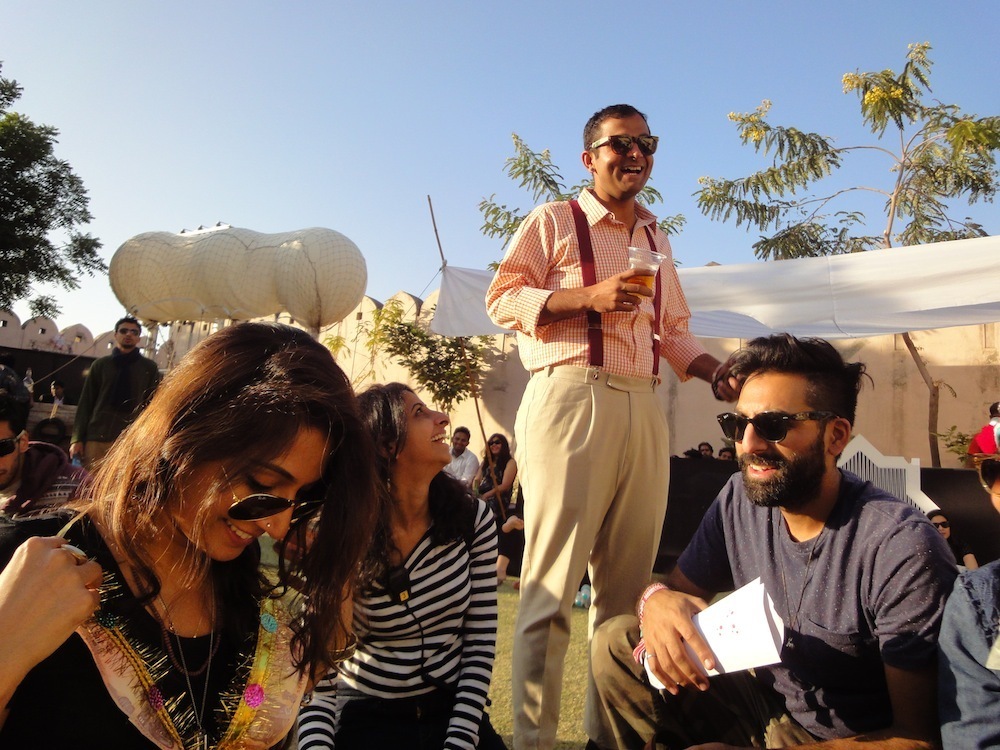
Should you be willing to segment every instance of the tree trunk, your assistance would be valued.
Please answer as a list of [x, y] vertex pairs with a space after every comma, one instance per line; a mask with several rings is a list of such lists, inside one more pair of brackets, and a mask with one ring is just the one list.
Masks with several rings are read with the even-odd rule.
[[937, 434], [938, 430], [938, 417], [940, 393], [940, 384], [932, 378], [926, 364], [915, 346], [909, 333], [905, 331], [902, 335], [905, 344], [929, 392], [928, 411], [928, 420], [927, 424], [930, 456], [932, 467], [939, 468], [941, 464]]

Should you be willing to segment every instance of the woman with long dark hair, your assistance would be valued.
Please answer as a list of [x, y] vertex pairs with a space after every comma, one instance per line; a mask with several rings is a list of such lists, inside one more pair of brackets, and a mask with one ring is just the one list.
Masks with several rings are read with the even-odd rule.
[[473, 483], [479, 495], [494, 512], [499, 528], [497, 574], [498, 583], [502, 583], [506, 578], [510, 562], [516, 559], [518, 571], [524, 546], [523, 496], [515, 506], [513, 498], [513, 489], [517, 476], [517, 464], [511, 453], [507, 437], [495, 432], [488, 440], [484, 457]]
[[382, 515], [361, 570], [365, 582], [354, 597], [354, 630], [359, 641], [354, 655], [318, 686], [313, 702], [301, 711], [299, 729], [299, 750], [335, 747], [339, 750], [376, 750], [504, 747], [483, 714], [494, 658], [497, 618], [495, 566], [496, 532], [492, 515], [483, 503], [472, 498], [463, 484], [442, 471], [451, 458], [447, 437], [448, 416], [429, 408], [407, 385], [393, 383], [374, 386], [359, 396], [361, 412], [375, 443], [377, 470], [385, 500]]
[[[66, 537], [70, 552], [103, 568], [98, 610], [65, 641], [24, 644], [32, 659], [8, 704], [0, 739], [3, 747], [140, 748], [269, 748], [280, 744], [293, 726], [302, 694], [312, 678], [346, 655], [351, 641], [347, 601], [378, 513], [371, 446], [349, 384], [327, 349], [299, 330], [285, 326], [247, 323], [223, 329], [196, 346], [165, 379], [144, 411], [117, 441], [96, 473], [87, 504], [70, 515], [0, 522], [0, 565], [31, 537]], [[282, 544], [303, 539], [309, 522], [316, 538], [291, 567], [283, 560], [275, 578], [261, 574], [259, 538], [265, 534]], [[301, 595], [287, 588], [292, 579], [301, 581]]]

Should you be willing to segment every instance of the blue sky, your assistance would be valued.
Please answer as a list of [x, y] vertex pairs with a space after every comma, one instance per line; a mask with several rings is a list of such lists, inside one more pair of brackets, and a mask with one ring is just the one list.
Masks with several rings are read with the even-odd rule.
[[[833, 136], [844, 146], [861, 136], [856, 96], [841, 93], [844, 72], [901, 68], [909, 42], [932, 42], [934, 96], [980, 115], [1000, 114], [1000, 5], [992, 0], [941, 2], [642, 2], [298, 2], [129, 2], [114, 0], [8, 0], [0, 6], [0, 54], [4, 74], [25, 87], [15, 109], [62, 132], [56, 154], [70, 162], [89, 190], [94, 220], [88, 229], [103, 242], [106, 259], [128, 238], [147, 231], [175, 231], [223, 221], [265, 233], [315, 226], [334, 228], [357, 242], [369, 265], [368, 294], [382, 301], [400, 289], [422, 296], [439, 285], [439, 260], [425, 196], [431, 195], [446, 256], [451, 265], [482, 267], [501, 256], [500, 243], [481, 236], [478, 202], [493, 193], [507, 204], [530, 208], [530, 199], [502, 174], [514, 131], [536, 150], [549, 148], [568, 185], [585, 177], [579, 158], [582, 126], [591, 113], [606, 104], [628, 101], [647, 113], [653, 132], [662, 136], [652, 182], [666, 197], [659, 214], [685, 213], [689, 223], [672, 244], [683, 265], [752, 262], [754, 234], [701, 217], [692, 196], [701, 175], [740, 177], [763, 163], [741, 144], [726, 113], [752, 111], [765, 97], [774, 103], [769, 121]], [[84, 280], [81, 290], [56, 293], [63, 307], [60, 326], [82, 321], [96, 333], [110, 328], [121, 309], [104, 277]], [[856, 168], [859, 182], [888, 184], [888, 165], [869, 153]], [[968, 211], [993, 234], [1000, 234], [1000, 207], [985, 203]]]

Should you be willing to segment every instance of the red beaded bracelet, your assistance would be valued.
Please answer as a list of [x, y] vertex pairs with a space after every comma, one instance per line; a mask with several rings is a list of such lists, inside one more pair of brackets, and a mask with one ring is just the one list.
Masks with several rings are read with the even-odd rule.
[[655, 582], [657, 583], [650, 584], [644, 591], [637, 605], [637, 615], [641, 629], [643, 620], [644, 610], [646, 603], [651, 596], [661, 590], [670, 590], [664, 583]]

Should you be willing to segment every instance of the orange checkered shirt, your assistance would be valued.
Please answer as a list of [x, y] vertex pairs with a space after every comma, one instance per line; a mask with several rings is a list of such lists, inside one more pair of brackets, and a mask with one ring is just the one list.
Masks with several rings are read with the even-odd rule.
[[[586, 315], [582, 314], [541, 326], [537, 321], [552, 291], [584, 287], [578, 242], [569, 202], [552, 202], [535, 208], [520, 225], [485, 297], [489, 313], [495, 324], [518, 331], [520, 356], [526, 369], [532, 372], [551, 365], [590, 366]], [[667, 237], [655, 227], [656, 217], [642, 206], [636, 206], [636, 225], [630, 238], [628, 228], [611, 214], [588, 189], [578, 199], [590, 225], [597, 282], [628, 269], [627, 246], [649, 247], [645, 225], [654, 230], [654, 250], [667, 256], [659, 274], [661, 294], [660, 352], [681, 380], [687, 380], [690, 362], [706, 351], [688, 329], [690, 312], [679, 283]], [[606, 313], [602, 315], [604, 358], [603, 371], [627, 376], [652, 377], [653, 298], [644, 296], [637, 311]]]

